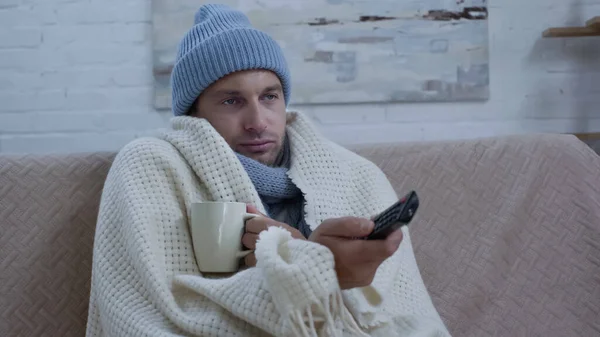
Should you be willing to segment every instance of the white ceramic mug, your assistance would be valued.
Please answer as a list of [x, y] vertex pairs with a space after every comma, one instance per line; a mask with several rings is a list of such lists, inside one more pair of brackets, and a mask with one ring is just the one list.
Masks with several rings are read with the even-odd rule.
[[203, 202], [191, 204], [191, 232], [195, 257], [200, 271], [207, 273], [228, 273], [237, 271], [239, 267], [239, 260], [253, 251], [244, 249], [241, 239], [245, 229], [245, 222], [259, 215], [246, 213], [246, 204], [235, 202]]

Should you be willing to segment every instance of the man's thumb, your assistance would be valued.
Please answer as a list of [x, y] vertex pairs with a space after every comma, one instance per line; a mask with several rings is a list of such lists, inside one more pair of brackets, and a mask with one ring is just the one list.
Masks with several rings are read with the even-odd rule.
[[351, 238], [364, 237], [370, 234], [373, 229], [374, 225], [372, 221], [367, 219], [355, 217], [343, 217], [341, 218], [329, 219], [325, 221], [315, 230], [319, 235]]
[[251, 204], [247, 204], [246, 207], [246, 212], [248, 213], [255, 214], [263, 216], [266, 216], [260, 212], [257, 207]]

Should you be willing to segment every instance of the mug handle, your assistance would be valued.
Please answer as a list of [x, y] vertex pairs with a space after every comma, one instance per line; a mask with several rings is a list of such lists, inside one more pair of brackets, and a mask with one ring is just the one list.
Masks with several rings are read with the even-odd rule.
[[[244, 213], [243, 218], [245, 223], [248, 220], [255, 218], [260, 216], [261, 215], [250, 213]], [[254, 251], [252, 250], [242, 250], [244, 251], [237, 252], [236, 255], [237, 258], [242, 258], [248, 255]]]

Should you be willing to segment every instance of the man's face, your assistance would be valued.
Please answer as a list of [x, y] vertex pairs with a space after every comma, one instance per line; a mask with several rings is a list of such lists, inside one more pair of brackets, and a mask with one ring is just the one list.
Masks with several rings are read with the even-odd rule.
[[264, 70], [250, 70], [233, 73], [221, 79], [203, 91], [196, 103], [191, 115], [196, 117], [205, 118], [227, 142], [234, 151], [268, 165], [272, 165], [276, 159], [283, 145], [286, 122], [286, 107], [281, 83], [278, 77], [272, 72]]

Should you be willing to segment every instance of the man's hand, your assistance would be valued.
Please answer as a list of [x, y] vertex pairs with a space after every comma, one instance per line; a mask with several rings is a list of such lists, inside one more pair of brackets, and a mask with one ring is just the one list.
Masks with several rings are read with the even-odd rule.
[[[242, 244], [248, 249], [255, 250], [256, 246], [256, 242], [261, 232], [273, 226], [281, 227], [287, 230], [291, 233], [293, 238], [305, 240], [307, 239], [296, 229], [284, 223], [272, 219], [259, 212], [257, 208], [251, 205], [247, 205], [247, 212], [250, 213], [261, 215], [260, 217], [256, 217], [247, 221], [245, 227], [245, 232], [242, 237]], [[256, 265], [256, 259], [254, 251], [245, 257], [245, 262], [246, 266], [252, 267]]]
[[360, 239], [370, 234], [374, 226], [373, 222], [367, 219], [351, 217], [343, 217], [345, 218], [329, 219], [322, 223], [310, 236], [309, 240], [323, 245], [329, 248], [334, 255], [336, 272], [341, 289], [348, 289], [370, 285], [374, 279], [377, 269], [385, 260], [396, 252], [403, 238], [402, 231], [398, 229], [384, 240], [366, 240]]

